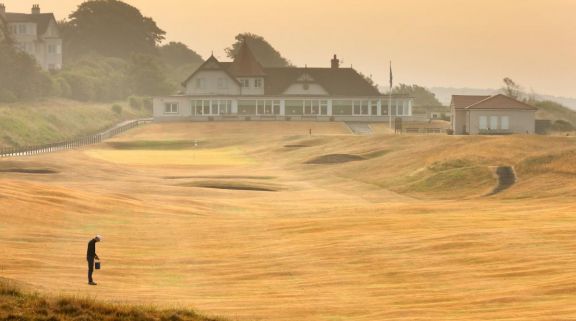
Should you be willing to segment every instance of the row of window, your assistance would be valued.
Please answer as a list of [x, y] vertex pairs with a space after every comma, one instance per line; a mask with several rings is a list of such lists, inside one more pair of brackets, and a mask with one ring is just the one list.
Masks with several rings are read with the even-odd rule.
[[510, 128], [510, 121], [509, 116], [480, 116], [479, 121], [479, 129], [482, 130], [509, 130]]
[[[363, 116], [378, 115], [378, 107], [379, 101], [375, 100], [334, 100], [332, 104], [332, 115], [346, 115]], [[329, 115], [328, 108], [329, 105], [328, 100], [285, 100], [285, 115]], [[238, 100], [237, 113], [241, 115], [281, 115], [281, 100]], [[219, 115], [232, 114], [232, 100], [191, 100], [191, 115]], [[409, 116], [410, 112], [408, 102], [392, 104], [391, 112], [393, 116]], [[178, 103], [166, 103], [164, 112], [167, 114], [179, 114]], [[388, 116], [388, 109], [386, 106], [382, 106], [381, 111], [381, 115]]]
[[[15, 46], [20, 50], [25, 52], [29, 54], [41, 53], [40, 46], [35, 46], [35, 44], [33, 43], [16, 43]], [[60, 45], [52, 44], [48, 44], [47, 46], [47, 50], [48, 54], [61, 54], [62, 50]]]
[[239, 78], [240, 83], [243, 88], [252, 88], [250, 87], [257, 88], [262, 88], [263, 86], [263, 79], [259, 78], [252, 79], [248, 78], [241, 78], [240, 80]]
[[191, 110], [193, 115], [223, 115], [232, 113], [232, 100], [192, 100], [191, 103]]
[[[216, 85], [218, 89], [228, 89], [229, 87], [229, 83], [227, 78], [218, 78], [216, 81]], [[197, 78], [196, 81], [195, 85], [196, 89], [207, 89], [207, 79], [203, 78]]]
[[[243, 88], [263, 88], [263, 79], [259, 78], [254, 79], [246, 78], [242, 78], [238, 80]], [[219, 89], [229, 89], [229, 79], [220, 77], [216, 81], [216, 87]], [[208, 85], [207, 83], [207, 79], [203, 78], [197, 78], [195, 84], [195, 89], [207, 89]]]
[[30, 35], [34, 35], [36, 34], [36, 30], [35, 25], [30, 24], [19, 23], [21, 24], [10, 24], [9, 28], [9, 32], [13, 35], [24, 35], [28, 34]]
[[[192, 100], [190, 103], [192, 115], [223, 115], [232, 113], [232, 100]], [[164, 104], [164, 114], [179, 114], [179, 103], [169, 102]]]

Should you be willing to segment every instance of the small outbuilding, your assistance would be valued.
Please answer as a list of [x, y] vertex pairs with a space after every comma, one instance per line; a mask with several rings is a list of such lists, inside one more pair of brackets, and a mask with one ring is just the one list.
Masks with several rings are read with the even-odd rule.
[[453, 132], [460, 135], [465, 134], [475, 135], [488, 134], [535, 134], [535, 116], [537, 108], [531, 105], [504, 95], [499, 94], [492, 96], [481, 96], [453, 95], [451, 103], [451, 123]]

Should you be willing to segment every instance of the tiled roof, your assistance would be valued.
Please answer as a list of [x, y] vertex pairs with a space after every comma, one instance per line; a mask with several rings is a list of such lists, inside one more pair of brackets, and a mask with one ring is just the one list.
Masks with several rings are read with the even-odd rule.
[[228, 74], [232, 80], [233, 80], [238, 83], [239, 83], [235, 76], [230, 73], [229, 71], [229, 67], [231, 63], [223, 63], [219, 62], [213, 55], [208, 59], [189, 76], [182, 84], [185, 88], [186, 85], [198, 72], [206, 70], [220, 70]]
[[381, 96], [381, 93], [373, 86], [361, 75], [352, 68], [304, 68], [286, 67], [264, 68], [259, 64], [245, 43], [242, 46], [238, 55], [234, 62], [219, 62], [213, 55], [192, 74], [183, 84], [184, 85], [198, 73], [203, 70], [221, 70], [226, 72], [238, 83], [237, 77], [263, 77], [265, 80], [265, 91], [264, 95], [282, 95], [292, 84], [305, 82], [318, 84], [325, 89], [330, 96], [351, 97], [368, 97]]
[[261, 77], [266, 75], [262, 67], [248, 47], [247, 43], [244, 41], [241, 46], [237, 55], [233, 63], [230, 65], [229, 70], [232, 74], [238, 77]]
[[340, 68], [336, 69], [328, 68], [297, 68], [287, 67], [283, 68], [264, 68], [267, 75], [265, 82], [265, 95], [281, 95], [287, 88], [298, 80], [303, 75], [308, 74], [313, 79], [312, 83], [316, 83], [323, 87], [331, 96], [381, 96], [380, 92], [370, 84], [357, 72], [351, 68]]
[[453, 95], [452, 98], [451, 106], [452, 106], [457, 109], [464, 109], [469, 106], [476, 103], [491, 97], [492, 96], [484, 96], [462, 95]]
[[466, 107], [467, 110], [493, 109], [504, 109], [511, 110], [509, 109], [520, 110], [537, 110], [537, 108], [533, 106], [502, 94], [499, 94], [494, 96], [490, 97]]
[[9, 23], [15, 23], [22, 22], [37, 23], [37, 34], [41, 36], [47, 31], [50, 22], [52, 19], [55, 23], [56, 21], [53, 13], [35, 14], [13, 13], [6, 13], [5, 19]]

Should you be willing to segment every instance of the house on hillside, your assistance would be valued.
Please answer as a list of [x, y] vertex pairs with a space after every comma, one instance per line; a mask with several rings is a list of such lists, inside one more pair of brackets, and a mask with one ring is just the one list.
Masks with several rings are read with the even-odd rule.
[[6, 12], [6, 8], [4, 4], [0, 4], [0, 19], [4, 20], [10, 37], [17, 48], [35, 58], [39, 65], [45, 70], [57, 70], [62, 68], [62, 42], [55, 17], [53, 13], [41, 13], [39, 5], [34, 5], [30, 14]]
[[514, 133], [529, 134], [534, 134], [535, 130], [535, 116], [537, 108], [528, 104], [501, 94], [491, 96], [481, 96], [453, 95], [450, 107], [452, 116], [451, 121], [452, 129], [455, 134], [510, 134]]
[[294, 67], [272, 68], [264, 68], [256, 59], [245, 42], [241, 47], [234, 62], [221, 62], [212, 56], [183, 82], [184, 94], [175, 96], [158, 97], [154, 98], [154, 117], [156, 121], [181, 120], [270, 120], [282, 119], [386, 121], [391, 117], [410, 117], [412, 113], [412, 99], [404, 95], [393, 95], [391, 108], [388, 108], [388, 96], [383, 95], [360, 74], [352, 68], [341, 68], [339, 60], [335, 55], [330, 68], [298, 68]]

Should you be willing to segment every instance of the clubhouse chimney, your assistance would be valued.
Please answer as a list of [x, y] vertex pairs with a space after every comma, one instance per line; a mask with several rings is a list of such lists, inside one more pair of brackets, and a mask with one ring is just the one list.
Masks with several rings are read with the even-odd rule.
[[340, 65], [340, 60], [338, 59], [336, 53], [331, 61], [331, 68], [334, 69], [338, 69]]
[[40, 14], [40, 8], [39, 4], [36, 4], [32, 6], [31, 13], [37, 15], [35, 14]]
[[4, 4], [2, 3], [0, 3], [0, 16], [5, 17], [6, 12], [6, 8]]

